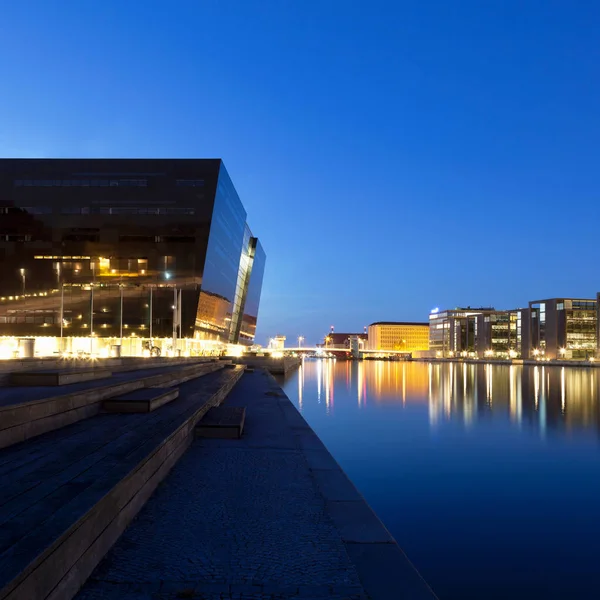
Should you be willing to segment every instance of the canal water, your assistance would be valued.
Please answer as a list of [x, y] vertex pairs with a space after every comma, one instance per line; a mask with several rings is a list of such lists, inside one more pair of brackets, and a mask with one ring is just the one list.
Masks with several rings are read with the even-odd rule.
[[301, 368], [287, 378], [283, 388], [399, 543], [441, 600], [542, 598], [568, 600], [600, 598], [600, 417], [599, 396], [600, 374], [596, 369], [544, 366], [527, 367], [406, 362], [305, 360]]

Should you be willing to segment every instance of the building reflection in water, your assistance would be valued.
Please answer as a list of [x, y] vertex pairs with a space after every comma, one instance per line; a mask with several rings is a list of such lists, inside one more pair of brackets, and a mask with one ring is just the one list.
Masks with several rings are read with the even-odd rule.
[[324, 402], [326, 415], [333, 415], [335, 402], [353, 401], [361, 410], [373, 404], [398, 404], [408, 407], [412, 405], [427, 406], [431, 426], [437, 426], [445, 421], [459, 420], [470, 426], [479, 420], [505, 418], [517, 427], [527, 426], [537, 428], [543, 436], [548, 429], [561, 429], [569, 431], [585, 428], [600, 429], [599, 388], [600, 380], [596, 368], [556, 367], [547, 365], [526, 367], [515, 365], [365, 361], [339, 361], [329, 360], [305, 360], [298, 374], [298, 400], [301, 409], [315, 397], [307, 393], [306, 385], [316, 390], [316, 403]]

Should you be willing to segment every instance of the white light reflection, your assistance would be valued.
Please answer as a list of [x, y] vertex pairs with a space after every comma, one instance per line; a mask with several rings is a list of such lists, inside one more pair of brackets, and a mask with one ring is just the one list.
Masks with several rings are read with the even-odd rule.
[[364, 402], [363, 397], [364, 373], [364, 368], [363, 361], [358, 362], [357, 383], [357, 398], [359, 407], [363, 406]]
[[522, 423], [522, 393], [520, 383], [516, 381], [517, 375], [517, 368], [512, 364], [509, 368], [509, 400], [511, 420], [515, 420], [520, 426]]
[[305, 368], [304, 363], [301, 363], [299, 368], [298, 377], [298, 391], [299, 407], [299, 411], [302, 412], [303, 406], [303, 398], [304, 376], [304, 370]]
[[565, 379], [565, 366], [561, 367], [561, 410], [564, 415], [565, 409], [566, 400]]
[[491, 408], [493, 401], [493, 372], [492, 365], [485, 365], [486, 375], [486, 398], [489, 405]]
[[322, 360], [317, 360], [317, 398], [319, 405], [321, 402], [321, 387], [323, 373], [322, 375]]
[[540, 390], [540, 380], [539, 367], [535, 365], [534, 370], [534, 397], [535, 409], [538, 410]]
[[546, 383], [546, 376], [545, 367], [542, 367], [541, 372], [541, 389], [539, 411], [539, 417], [540, 431], [542, 435], [545, 435], [547, 422], [547, 414], [546, 395], [550, 390], [549, 373], [548, 376], [548, 380]]
[[324, 380], [323, 384], [325, 388], [325, 397], [326, 411], [329, 415], [330, 403], [330, 388], [329, 384], [330, 368], [330, 364], [331, 360], [327, 359], [324, 372]]

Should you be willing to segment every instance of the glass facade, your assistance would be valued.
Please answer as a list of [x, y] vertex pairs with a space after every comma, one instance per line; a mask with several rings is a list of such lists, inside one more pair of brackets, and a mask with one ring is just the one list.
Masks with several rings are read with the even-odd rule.
[[435, 351], [436, 355], [441, 357], [462, 355], [463, 356], [473, 356], [478, 350], [482, 333], [481, 329], [480, 316], [495, 312], [493, 308], [474, 308], [468, 307], [430, 313], [429, 342], [429, 349]]
[[241, 328], [240, 331], [240, 343], [251, 343], [255, 336], [256, 331], [258, 314], [266, 260], [266, 255], [262, 246], [257, 238], [252, 238], [251, 242], [253, 246], [253, 254], [252, 264], [249, 273], [249, 279], [247, 287]]
[[588, 359], [596, 353], [598, 333], [597, 329], [598, 317], [597, 310], [598, 304], [597, 299], [584, 299], [554, 298], [529, 302], [530, 312], [530, 319], [528, 323], [530, 330], [530, 341], [527, 353], [528, 357], [543, 358]]
[[196, 337], [205, 337], [234, 343], [231, 334], [235, 311], [239, 311], [239, 303], [235, 303], [239, 269], [244, 247], [246, 227], [246, 213], [226, 170], [221, 166], [215, 198], [209, 239], [196, 318]]
[[[231, 326], [233, 317], [244, 312], [242, 287], [238, 291], [240, 264], [247, 264], [249, 241], [246, 213], [222, 161], [215, 159], [198, 160], [124, 159], [4, 159], [0, 161], [0, 263], [4, 277], [0, 283], [0, 336], [93, 337], [145, 339], [176, 337], [238, 343], [238, 334]], [[252, 336], [245, 335], [243, 343], [252, 343]], [[252, 309], [257, 316], [258, 304]]]

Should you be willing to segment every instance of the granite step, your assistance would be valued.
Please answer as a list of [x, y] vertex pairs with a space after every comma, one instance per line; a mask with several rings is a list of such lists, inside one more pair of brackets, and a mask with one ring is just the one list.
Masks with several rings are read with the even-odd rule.
[[0, 452], [0, 600], [72, 598], [107, 551], [114, 543], [193, 440], [196, 425], [208, 410], [221, 403], [242, 375], [243, 369], [221, 369], [198, 380], [185, 382], [179, 388], [179, 397], [153, 412], [134, 414], [103, 413]]
[[103, 409], [109, 412], [132, 413], [137, 413], [150, 412], [179, 397], [179, 388], [171, 387], [173, 388], [145, 388], [133, 391], [123, 395], [103, 401]]
[[179, 366], [166, 370], [162, 368], [127, 372], [111, 378], [108, 386], [105, 382], [84, 382], [70, 386], [73, 392], [55, 396], [53, 387], [25, 388], [20, 389], [6, 388], [0, 390], [0, 448], [4, 448], [42, 434], [93, 416], [99, 413], [105, 400], [147, 387], [172, 387], [223, 368], [225, 363], [215, 362], [202, 362], [192, 365]]
[[195, 432], [196, 437], [216, 438], [225, 439], [237, 439], [241, 438], [245, 421], [246, 407], [238, 407], [218, 406], [210, 409], [197, 425]]
[[112, 372], [108, 369], [96, 368], [91, 368], [87, 369], [62, 369], [43, 371], [20, 371], [11, 374], [10, 383], [14, 386], [60, 386], [89, 381], [108, 378], [112, 376]]

